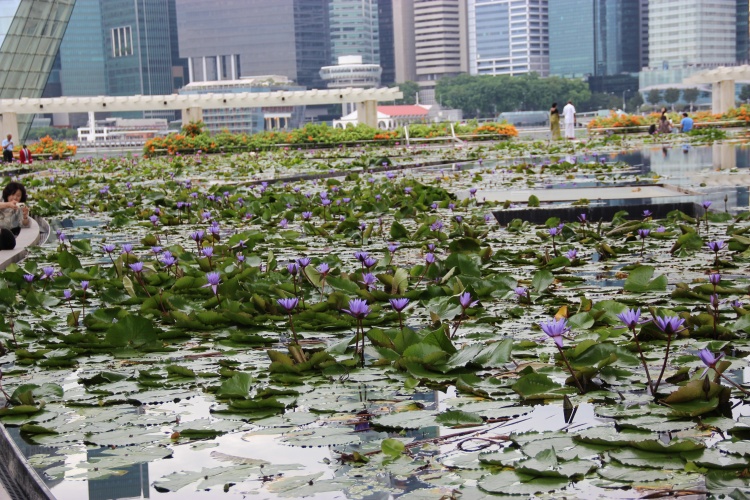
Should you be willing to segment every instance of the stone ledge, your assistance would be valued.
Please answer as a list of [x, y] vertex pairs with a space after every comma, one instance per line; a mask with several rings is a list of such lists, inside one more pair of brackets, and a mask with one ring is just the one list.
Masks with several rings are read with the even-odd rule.
[[16, 238], [16, 248], [12, 250], [4, 250], [0, 251], [0, 270], [4, 269], [11, 264], [18, 262], [25, 258], [28, 252], [27, 247], [37, 245], [40, 241], [40, 228], [39, 224], [34, 218], [30, 218], [30, 226], [27, 228], [22, 228], [19, 234]]

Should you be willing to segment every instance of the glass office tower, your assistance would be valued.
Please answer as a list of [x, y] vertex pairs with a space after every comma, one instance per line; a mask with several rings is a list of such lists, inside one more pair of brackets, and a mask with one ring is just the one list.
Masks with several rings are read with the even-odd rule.
[[[0, 98], [41, 98], [76, 0], [0, 0]], [[33, 116], [18, 116], [19, 135], [19, 144], [27, 132]]]
[[606, 76], [639, 72], [641, 65], [641, 36], [640, 3], [632, 0], [557, 0], [549, 3], [549, 39], [550, 75], [573, 77], [592, 76]]

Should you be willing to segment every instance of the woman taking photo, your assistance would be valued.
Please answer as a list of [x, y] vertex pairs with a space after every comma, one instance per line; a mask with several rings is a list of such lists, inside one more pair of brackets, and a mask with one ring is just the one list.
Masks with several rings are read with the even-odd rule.
[[29, 227], [30, 223], [29, 214], [29, 210], [25, 203], [27, 199], [27, 194], [23, 185], [17, 182], [11, 182], [2, 190], [2, 200], [0, 203], [0, 250], [11, 250], [15, 248], [16, 242], [16, 236], [19, 234], [22, 227]]

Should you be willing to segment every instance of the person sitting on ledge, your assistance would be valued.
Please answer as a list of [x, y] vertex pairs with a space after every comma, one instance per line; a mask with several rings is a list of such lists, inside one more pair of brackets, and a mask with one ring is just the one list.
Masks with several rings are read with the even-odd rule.
[[16, 236], [20, 233], [21, 227], [30, 227], [29, 210], [25, 203], [27, 199], [27, 195], [25, 187], [21, 183], [15, 182], [11, 182], [2, 190], [2, 202], [0, 202], [0, 250], [11, 250], [15, 248], [16, 242]]
[[19, 152], [19, 162], [22, 164], [31, 164], [33, 163], [32, 154], [26, 145], [24, 144]]
[[694, 123], [693, 119], [689, 117], [688, 113], [684, 111], [683, 116], [683, 117], [680, 124], [681, 126], [681, 131], [684, 133], [690, 132], [693, 129]]

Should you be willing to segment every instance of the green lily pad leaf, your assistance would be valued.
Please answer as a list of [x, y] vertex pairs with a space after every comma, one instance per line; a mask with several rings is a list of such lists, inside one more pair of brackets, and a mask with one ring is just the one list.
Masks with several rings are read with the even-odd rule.
[[81, 263], [77, 257], [69, 252], [65, 251], [57, 253], [57, 260], [61, 268], [67, 270], [72, 270], [74, 271], [82, 267]]
[[33, 308], [41, 308], [48, 309], [53, 307], [59, 304], [60, 300], [46, 293], [42, 292], [37, 292], [31, 291], [26, 295], [25, 299], [27, 306]]
[[705, 448], [705, 442], [687, 438], [675, 438], [666, 443], [660, 440], [654, 433], [627, 429], [619, 432], [612, 426], [597, 426], [582, 431], [574, 436], [574, 440], [586, 443], [617, 446], [629, 446], [646, 451], [678, 453], [699, 450]]
[[669, 472], [653, 470], [644, 470], [639, 468], [629, 467], [614, 464], [610, 464], [605, 467], [598, 470], [598, 474], [602, 477], [609, 480], [626, 483], [639, 483], [668, 480], [673, 476]]
[[47, 428], [42, 426], [31, 424], [25, 424], [20, 427], [20, 432], [26, 434], [32, 435], [45, 434], [56, 434], [59, 433], [55, 430]]
[[106, 342], [117, 347], [124, 347], [129, 346], [137, 349], [146, 345], [157, 342], [159, 330], [153, 326], [153, 322], [143, 317], [135, 315], [128, 315], [108, 329], [106, 335]]
[[748, 467], [748, 461], [745, 457], [724, 453], [717, 449], [712, 448], [698, 451], [681, 453], [681, 456], [686, 460], [693, 462], [699, 466], [711, 469], [744, 469]]
[[476, 357], [473, 362], [484, 368], [502, 368], [506, 363], [510, 362], [513, 343], [512, 339], [508, 338], [499, 342], [495, 342], [485, 347]]
[[381, 443], [381, 451], [385, 454], [389, 456], [394, 458], [398, 458], [405, 450], [405, 444], [401, 440], [390, 438], [386, 438]]
[[17, 387], [11, 395], [11, 400], [20, 402], [26, 405], [34, 405], [37, 399], [55, 400], [63, 397], [64, 393], [63, 389], [60, 385], [51, 383], [45, 383], [40, 386], [36, 384], [24, 384]]
[[519, 473], [537, 477], [568, 478], [581, 478], [586, 474], [593, 470], [597, 467], [593, 461], [576, 459], [560, 463], [557, 459], [557, 455], [554, 447], [540, 452], [533, 458], [518, 462], [515, 466], [515, 470]]
[[511, 467], [515, 465], [515, 463], [528, 458], [524, 453], [517, 449], [513, 448], [507, 448], [507, 447], [500, 451], [485, 453], [480, 453], [478, 459], [480, 462], [492, 465], [499, 465], [507, 467]]
[[737, 471], [723, 470], [711, 470], [705, 475], [706, 481], [706, 489], [716, 495], [722, 494], [734, 498], [743, 498], [735, 493], [738, 492], [747, 495], [750, 491], [750, 478], [745, 477], [741, 477]]
[[628, 276], [623, 287], [625, 291], [637, 293], [642, 293], [654, 291], [665, 291], [668, 283], [666, 276], [662, 275], [652, 279], [655, 269], [651, 266], [639, 266], [632, 270]]
[[391, 294], [398, 295], [402, 295], [406, 293], [409, 279], [409, 275], [408, 271], [404, 268], [399, 267], [394, 273], [392, 282], [391, 287]]
[[680, 470], [684, 469], [685, 461], [679, 455], [673, 454], [655, 453], [629, 448], [623, 448], [609, 451], [609, 457], [625, 466], [664, 469]]
[[376, 417], [371, 421], [374, 425], [387, 428], [402, 429], [418, 429], [436, 425], [435, 416], [432, 412], [424, 410], [418, 410], [414, 411], [405, 411]]
[[551, 379], [546, 375], [534, 372], [522, 376], [511, 388], [526, 400], [537, 399], [546, 399], [561, 398], [564, 396], [563, 387]]
[[637, 429], [655, 432], [674, 432], [691, 428], [696, 426], [695, 422], [688, 420], [669, 420], [660, 415], [647, 415], [642, 417], [628, 418], [618, 420], [618, 425], [622, 428]]
[[390, 237], [395, 240], [408, 239], [410, 234], [408, 230], [401, 224], [397, 221], [393, 221], [391, 225], [390, 232]]
[[479, 481], [478, 486], [481, 490], [491, 493], [495, 493], [507, 495], [516, 495], [531, 496], [543, 493], [548, 493], [564, 489], [569, 483], [568, 478], [536, 477], [512, 471], [502, 471], [497, 474], [489, 475], [485, 476]]
[[750, 441], [744, 440], [739, 441], [723, 441], [717, 444], [717, 448], [726, 452], [734, 454], [747, 456], [750, 457]]
[[545, 269], [541, 269], [535, 273], [532, 279], [532, 286], [537, 293], [541, 293], [545, 292], [548, 288], [554, 281], [554, 277], [551, 272]]
[[334, 289], [340, 291], [352, 294], [356, 294], [360, 290], [360, 286], [356, 283], [348, 279], [341, 278], [333, 276], [329, 276], [326, 280], [326, 283]]
[[480, 416], [476, 414], [458, 410], [450, 410], [452, 411], [447, 411], [440, 414], [435, 417], [435, 422], [439, 424], [451, 427], [460, 426], [469, 426], [482, 425], [484, 422]]
[[318, 428], [306, 429], [290, 432], [283, 435], [281, 441], [292, 446], [310, 447], [331, 446], [338, 446], [355, 444], [360, 442], [360, 437], [352, 433], [350, 428], [332, 427], [320, 427]]

